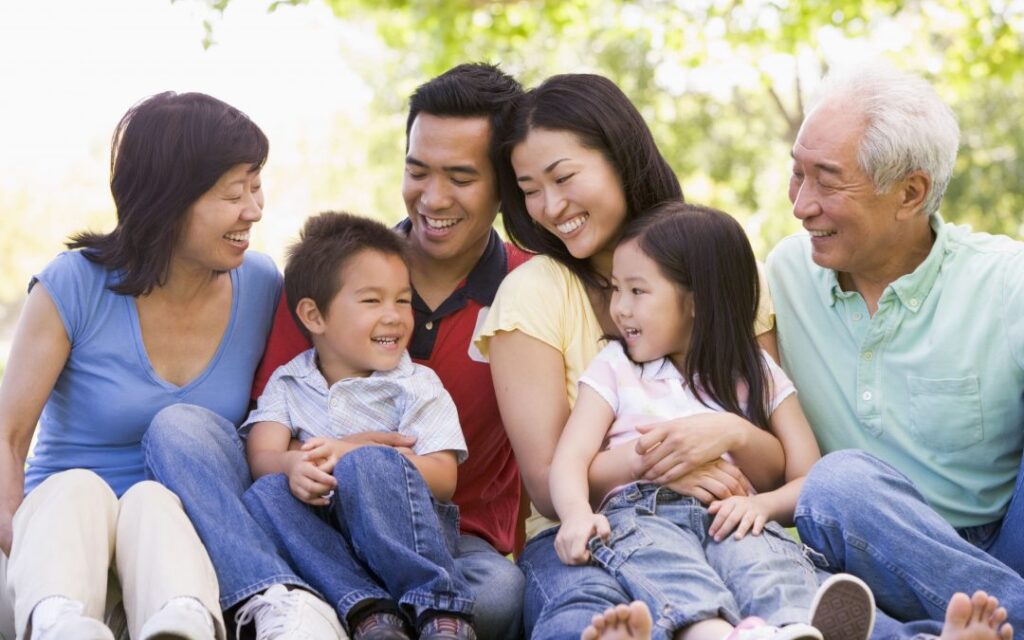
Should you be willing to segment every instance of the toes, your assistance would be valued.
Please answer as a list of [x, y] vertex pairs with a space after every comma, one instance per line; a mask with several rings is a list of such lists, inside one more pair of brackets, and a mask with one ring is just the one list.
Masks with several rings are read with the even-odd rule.
[[629, 614], [629, 624], [634, 633], [641, 637], [649, 637], [652, 625], [652, 618], [648, 608], [642, 601], [634, 601], [628, 606]]
[[974, 608], [972, 603], [972, 599], [963, 593], [956, 593], [950, 600], [946, 610], [945, 627], [964, 628], [969, 624]]

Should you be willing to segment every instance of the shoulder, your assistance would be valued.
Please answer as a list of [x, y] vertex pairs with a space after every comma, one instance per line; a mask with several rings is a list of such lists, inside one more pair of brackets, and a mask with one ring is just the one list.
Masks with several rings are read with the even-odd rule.
[[765, 262], [765, 266], [769, 277], [774, 277], [784, 272], [791, 271], [805, 265], [810, 256], [810, 244], [809, 237], [806, 232], [800, 232], [782, 239], [770, 252]]
[[504, 246], [507, 258], [508, 267], [508, 271], [512, 271], [535, 256], [534, 255], [518, 247], [513, 243], [509, 241], [504, 241]]
[[240, 269], [243, 275], [264, 281], [275, 283], [279, 281], [282, 277], [273, 260], [267, 255], [259, 252], [249, 251], [245, 253], [242, 265]]
[[526, 292], [540, 289], [547, 291], [567, 290], [578, 280], [567, 267], [551, 257], [545, 256], [534, 256], [507, 275], [499, 290], [499, 295], [506, 291]]

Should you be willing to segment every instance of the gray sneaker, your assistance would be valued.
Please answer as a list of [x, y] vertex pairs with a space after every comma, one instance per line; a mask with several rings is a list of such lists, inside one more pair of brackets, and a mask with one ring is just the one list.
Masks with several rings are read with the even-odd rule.
[[61, 597], [62, 603], [55, 609], [46, 609], [47, 615], [38, 615], [42, 611], [38, 609], [32, 614], [32, 630], [31, 635], [34, 640], [115, 640], [114, 636], [110, 629], [99, 620], [82, 615], [84, 604]]
[[875, 621], [875, 602], [870, 588], [860, 579], [850, 574], [839, 573], [829, 577], [818, 589], [811, 606], [811, 624], [822, 632], [825, 640], [869, 640]]
[[289, 591], [283, 584], [276, 584], [263, 592], [250, 598], [237, 612], [235, 619], [238, 629], [253, 621], [256, 629], [256, 640], [348, 640], [333, 609], [325, 602], [308, 591], [297, 589]]
[[180, 597], [172, 599], [146, 621], [141, 630], [142, 640], [167, 640], [171, 638], [185, 640], [215, 640], [215, 630], [212, 615], [197, 599], [189, 597]]

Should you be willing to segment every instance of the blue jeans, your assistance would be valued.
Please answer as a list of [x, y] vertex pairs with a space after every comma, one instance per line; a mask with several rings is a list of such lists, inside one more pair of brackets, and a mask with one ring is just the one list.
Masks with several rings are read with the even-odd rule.
[[908, 478], [886, 463], [860, 450], [844, 450], [827, 455], [813, 467], [805, 482], [796, 512], [796, 522], [802, 540], [824, 556], [829, 572], [847, 571], [863, 579], [872, 589], [879, 609], [873, 639], [908, 638], [921, 633], [939, 635], [949, 599], [959, 590], [970, 594], [979, 589], [996, 596], [1005, 607], [1015, 628], [1024, 628], [1024, 580], [1020, 573], [1024, 542], [1024, 508], [1021, 504], [1022, 477], [1018, 476], [1016, 494], [1000, 528], [999, 524], [956, 530], [930, 507]]
[[[252, 483], [242, 443], [233, 424], [209, 410], [192, 405], [180, 404], [166, 408], [157, 414], [142, 441], [148, 476], [162, 483], [178, 495], [209, 553], [221, 585], [221, 607], [228, 608], [277, 583], [294, 585], [316, 591], [300, 578], [281, 555], [273, 541], [242, 503], [242, 496]], [[517, 638], [520, 632], [524, 577], [517, 567], [480, 538], [463, 534], [457, 541], [456, 569], [476, 594], [475, 625], [480, 638]]]

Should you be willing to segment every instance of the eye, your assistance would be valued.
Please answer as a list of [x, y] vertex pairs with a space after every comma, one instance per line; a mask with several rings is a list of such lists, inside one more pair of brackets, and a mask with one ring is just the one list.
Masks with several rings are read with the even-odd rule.
[[455, 186], [466, 186], [471, 184], [476, 180], [469, 178], [471, 179], [459, 179], [452, 176], [451, 181]]
[[528, 198], [531, 197], [539, 192], [539, 190], [533, 189], [522, 189], [524, 196]]
[[258, 184], [254, 184], [251, 188], [252, 193], [255, 193], [260, 191], [262, 187], [261, 183], [256, 183]]
[[369, 298], [364, 298], [359, 301], [360, 303], [367, 304], [376, 304], [380, 302], [379, 298], [371, 297], [367, 297]]
[[554, 179], [556, 184], [562, 184], [566, 182], [576, 175], [576, 172]]
[[411, 300], [410, 298], [402, 297], [404, 298], [400, 298], [396, 301], [398, 304], [407, 305], [411, 304]]
[[422, 180], [427, 176], [427, 172], [418, 172], [411, 169], [407, 167], [406, 172], [409, 177], [414, 180]]
[[644, 293], [645, 293], [645, 291], [639, 288], [635, 287], [630, 290], [630, 291], [632, 295], [640, 295]]
[[619, 288], [618, 285], [612, 284], [610, 288], [613, 293], [617, 293], [619, 292]]

